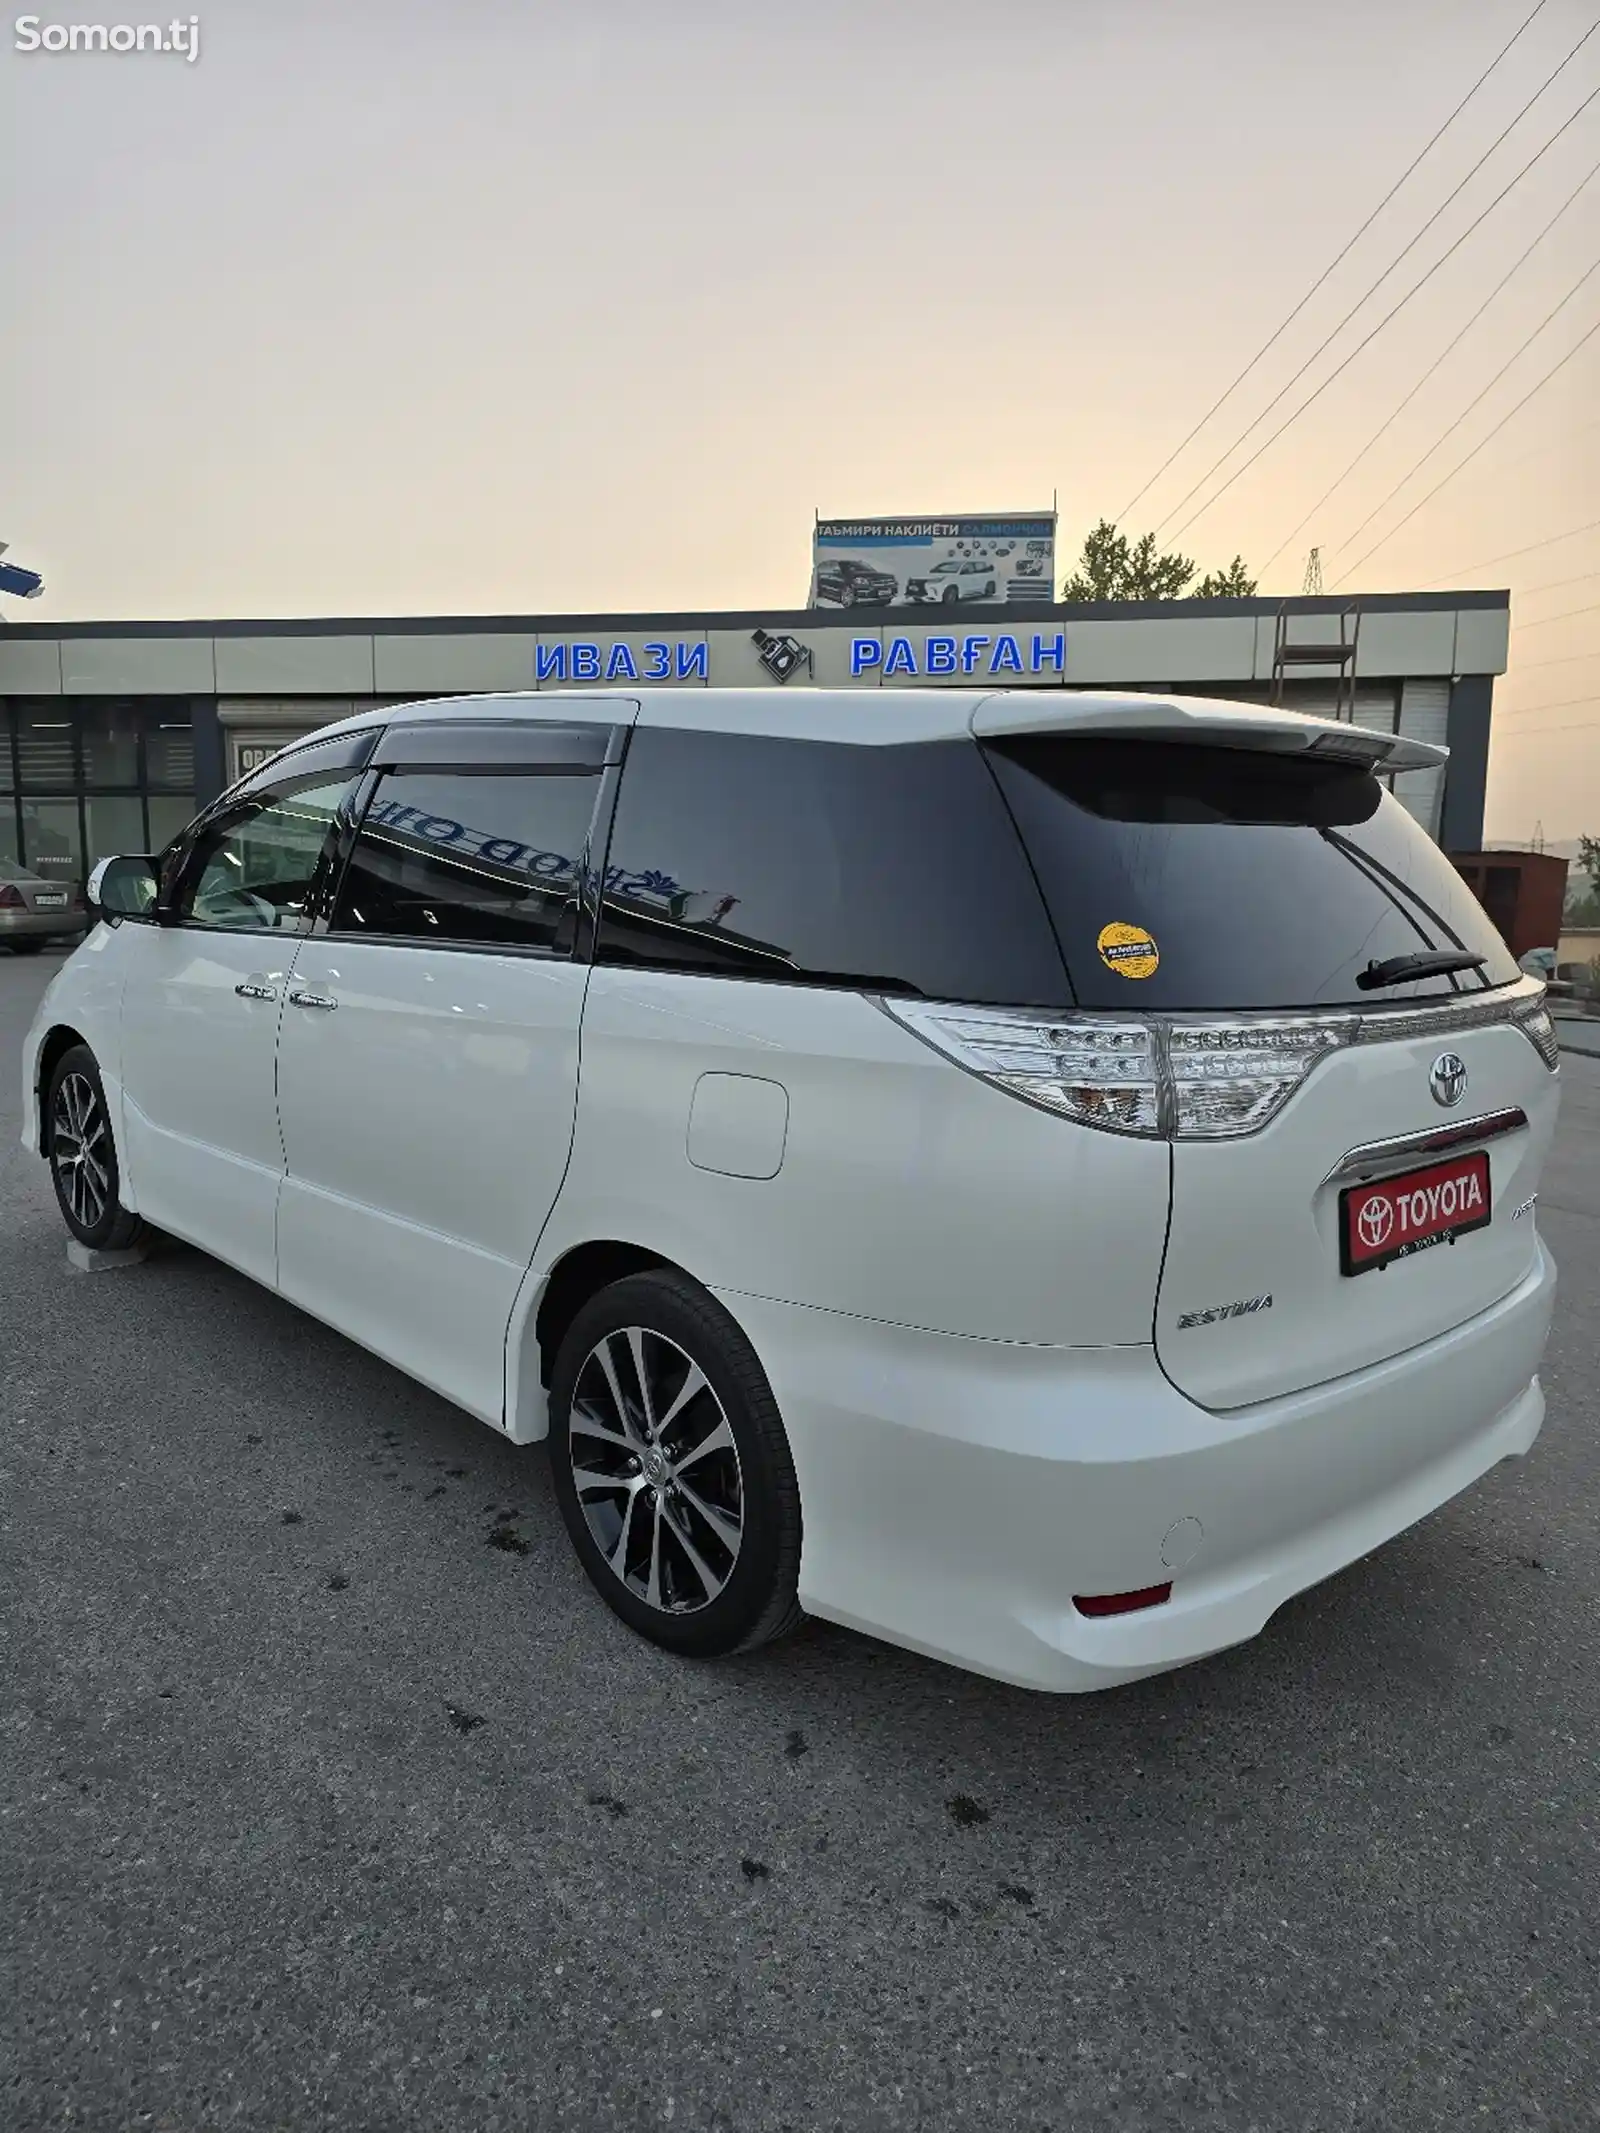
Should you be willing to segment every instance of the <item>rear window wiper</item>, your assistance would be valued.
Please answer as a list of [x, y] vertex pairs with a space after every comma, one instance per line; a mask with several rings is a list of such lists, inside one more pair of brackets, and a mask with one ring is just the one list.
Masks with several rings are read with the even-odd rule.
[[1401, 955], [1384, 960], [1371, 960], [1354, 981], [1362, 989], [1378, 989], [1425, 977], [1482, 969], [1486, 963], [1486, 956], [1459, 951], [1439, 951]]

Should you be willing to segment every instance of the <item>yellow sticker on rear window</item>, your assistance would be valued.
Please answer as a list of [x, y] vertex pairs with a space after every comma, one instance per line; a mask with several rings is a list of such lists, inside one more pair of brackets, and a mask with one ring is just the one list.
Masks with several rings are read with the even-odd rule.
[[1098, 951], [1107, 968], [1129, 979], [1145, 979], [1153, 975], [1159, 967], [1159, 951], [1153, 937], [1143, 928], [1123, 922], [1112, 922], [1102, 928], [1097, 939]]

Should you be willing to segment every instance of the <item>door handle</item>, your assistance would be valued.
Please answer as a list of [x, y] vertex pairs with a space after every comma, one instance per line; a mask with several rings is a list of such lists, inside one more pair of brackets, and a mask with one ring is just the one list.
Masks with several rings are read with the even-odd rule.
[[237, 984], [235, 990], [239, 997], [252, 1000], [275, 1001], [278, 996], [276, 986], [262, 979], [252, 977]]
[[310, 990], [302, 990], [287, 994], [288, 1003], [299, 1007], [320, 1010], [334, 1010], [338, 1004], [337, 1000], [331, 995]]

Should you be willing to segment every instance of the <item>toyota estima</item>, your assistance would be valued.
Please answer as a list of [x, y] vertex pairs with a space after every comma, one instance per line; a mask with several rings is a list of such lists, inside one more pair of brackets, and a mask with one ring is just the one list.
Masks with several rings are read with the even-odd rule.
[[1558, 1053], [1543, 1005], [1454, 871], [1387, 786], [1441, 751], [1274, 709], [1139, 694], [680, 690], [482, 697], [383, 709], [324, 730], [239, 783], [157, 858], [106, 861], [91, 884], [99, 923], [47, 992], [26, 1049], [28, 1142], [48, 1159], [68, 1228], [87, 1247], [131, 1247], [147, 1224], [193, 1242], [317, 1315], [519, 1443], [548, 1436], [556, 1492], [579, 1560], [619, 1616], [664, 1647], [702, 1656], [755, 1646], [809, 1611], [1018, 1684], [1076, 1691], [1138, 1678], [1251, 1638], [1286, 1599], [1402, 1530], [1535, 1439], [1554, 1274], [1533, 1210], [1556, 1109]]

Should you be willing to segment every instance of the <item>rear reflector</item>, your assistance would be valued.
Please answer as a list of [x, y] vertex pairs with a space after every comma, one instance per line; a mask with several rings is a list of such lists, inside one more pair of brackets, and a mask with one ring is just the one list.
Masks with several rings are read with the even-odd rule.
[[1165, 1603], [1171, 1595], [1173, 1585], [1169, 1582], [1125, 1593], [1094, 1595], [1074, 1595], [1073, 1605], [1080, 1614], [1091, 1617], [1113, 1616], [1144, 1609]]

